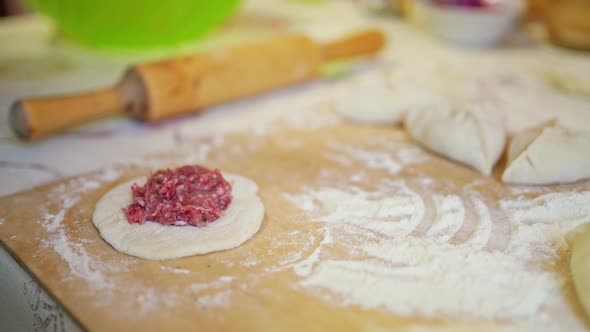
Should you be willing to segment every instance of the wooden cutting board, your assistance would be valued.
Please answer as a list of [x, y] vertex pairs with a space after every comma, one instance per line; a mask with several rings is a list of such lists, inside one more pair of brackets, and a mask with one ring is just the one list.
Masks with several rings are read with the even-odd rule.
[[[146, 159], [145, 163], [74, 177], [0, 199], [0, 240], [9, 251], [65, 308], [84, 327], [93, 331], [139, 330], [144, 331], [182, 330], [221, 331], [253, 330], [260, 331], [371, 331], [412, 326], [442, 327], [489, 330], [507, 322], [439, 316], [435, 319], [414, 315], [402, 317], [382, 308], [368, 309], [353, 304], [347, 305], [336, 297], [332, 300], [317, 294], [329, 294], [328, 290], [310, 291], [300, 285], [301, 277], [294, 272], [293, 266], [313, 257], [325, 236], [320, 222], [310, 222], [305, 212], [290, 201], [287, 196], [315, 186], [344, 185], [356, 180], [355, 185], [368, 190], [385, 179], [403, 182], [423, 199], [426, 207], [423, 219], [409, 236], [422, 237], [434, 222], [432, 194], [452, 194], [463, 198], [475, 193], [489, 208], [493, 219], [492, 230], [482, 251], [504, 251], [511, 240], [511, 225], [504, 220], [499, 204], [501, 199], [590, 189], [589, 181], [568, 185], [544, 186], [518, 191], [499, 182], [500, 165], [492, 177], [486, 177], [425, 152], [409, 141], [402, 131], [396, 129], [338, 125], [332, 128], [313, 130], [284, 130], [270, 136], [247, 136], [240, 134], [226, 136], [223, 141], [205, 140], [182, 142], [183, 146], [195, 154], [171, 153]], [[266, 211], [262, 227], [252, 239], [236, 249], [169, 261], [147, 261], [119, 253], [101, 239], [91, 220], [94, 205], [100, 197], [117, 184], [144, 174], [157, 165], [179, 165], [200, 153], [206, 145], [208, 153], [202, 164], [249, 177], [258, 183]], [[340, 243], [337, 236], [332, 246], [316, 257], [319, 261], [327, 259], [346, 259], [363, 238]], [[457, 246], [473, 237], [473, 226], [477, 223], [474, 207], [467, 204], [464, 223], [448, 242]], [[561, 250], [544, 268], [567, 277], [568, 250]], [[381, 151], [381, 159], [370, 162], [343, 156], [352, 150], [359, 151]], [[580, 307], [572, 290], [571, 282], [567, 281], [563, 289], [572, 311], [581, 318]], [[385, 162], [387, 155], [396, 156], [399, 169]], [[416, 158], [403, 157], [400, 152], [414, 154]], [[430, 179], [428, 187], [421, 186], [425, 178]]]

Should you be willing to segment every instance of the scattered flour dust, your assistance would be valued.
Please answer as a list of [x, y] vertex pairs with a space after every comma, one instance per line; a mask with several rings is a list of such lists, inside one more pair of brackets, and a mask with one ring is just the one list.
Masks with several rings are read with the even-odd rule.
[[[355, 148], [351, 147], [347, 147], [345, 150], [353, 160], [365, 162], [367, 167], [377, 169], [382, 169], [387, 171], [393, 174], [398, 173], [402, 169], [402, 165], [398, 162], [392, 158], [391, 154], [384, 151], [368, 151], [364, 149]], [[335, 161], [339, 162], [342, 164], [348, 165], [350, 163], [349, 159], [341, 159], [344, 157], [337, 157], [337, 155], [328, 155]]]
[[144, 288], [139, 291], [135, 302], [139, 310], [138, 312], [145, 315], [155, 311], [160, 310], [162, 306], [170, 307], [174, 306], [177, 301], [178, 295], [173, 292], [162, 292], [153, 288]]
[[458, 231], [462, 224], [455, 221], [462, 220], [465, 216], [465, 208], [462, 201], [458, 195], [433, 195], [433, 201], [438, 212], [438, 218], [435, 224], [430, 227], [427, 232], [428, 237], [436, 239], [440, 242], [446, 242]]
[[113, 286], [112, 284], [108, 282], [103, 273], [100, 266], [96, 266], [100, 264], [88, 254], [82, 245], [69, 240], [63, 229], [59, 229], [56, 234], [54, 234], [50, 241], [53, 248], [69, 265], [71, 273], [86, 280], [91, 286], [99, 288], [109, 288]]
[[210, 295], [206, 295], [198, 298], [197, 302], [200, 307], [222, 307], [226, 306], [231, 302], [231, 298], [232, 294], [231, 290], [224, 290]]
[[[116, 180], [121, 174], [116, 164], [92, 175], [78, 177], [53, 189], [46, 206], [40, 207], [43, 216], [38, 222], [50, 235], [42, 240], [44, 247], [57, 253], [70, 268], [64, 277], [64, 281], [71, 281], [76, 277], [85, 280], [90, 291], [101, 291], [101, 300], [106, 305], [112, 304], [108, 294], [113, 294], [118, 285], [111, 272], [124, 271], [132, 261], [106, 262], [85, 250], [85, 244], [92, 241], [88, 239], [72, 240], [63, 223], [69, 210], [78, 203], [80, 195], [98, 188], [104, 183]], [[186, 127], [181, 125], [177, 132], [179, 143], [176, 164], [200, 163], [205, 162], [212, 148], [223, 145], [225, 134], [247, 131], [262, 137], [287, 128], [301, 129], [320, 128], [334, 125], [340, 122], [340, 118], [326, 107], [326, 96], [321, 93], [307, 98], [300, 98], [302, 102], [291, 105], [302, 112], [289, 112], [279, 111], [285, 108], [276, 106], [283, 101], [270, 100], [265, 107], [256, 107], [252, 110], [258, 115], [254, 117], [250, 114], [237, 115], [229, 121], [227, 117], [213, 117], [215, 132], [210, 131], [211, 123], [207, 121], [201, 121], [204, 131], [195, 130], [196, 123]], [[139, 308], [142, 313], [157, 310], [159, 305], [174, 305], [174, 293], [164, 293], [153, 288], [136, 285], [129, 290], [129, 294], [135, 295], [130, 306]], [[231, 297], [228, 290], [217, 291], [210, 294], [211, 289], [226, 285], [234, 279], [224, 276], [210, 283], [194, 284], [185, 292], [194, 293], [198, 290], [206, 292], [199, 294], [198, 306], [220, 306], [229, 304]], [[150, 169], [157, 169], [169, 166], [169, 161], [155, 155], [136, 158], [123, 163], [127, 166], [137, 166]], [[161, 265], [160, 270], [179, 275], [187, 275], [195, 272], [184, 269]], [[258, 149], [257, 140], [247, 141], [246, 151], [241, 148], [237, 151], [228, 151], [238, 154]], [[201, 142], [196, 146], [190, 143], [206, 137], [199, 134], [195, 137], [194, 133], [208, 132], [211, 142]], [[296, 254], [278, 264], [282, 266], [301, 260], [301, 255]], [[252, 266], [258, 264], [258, 258], [254, 256], [240, 264]], [[0, 219], [0, 224], [4, 224], [4, 219]]]
[[160, 266], [161, 270], [168, 272], [170, 272], [176, 274], [191, 274], [192, 272], [192, 271], [185, 269], [172, 267], [166, 266]]
[[[79, 197], [84, 193], [100, 187], [101, 183], [114, 180], [119, 176], [119, 172], [113, 168], [103, 170], [97, 174], [75, 178], [57, 187], [50, 193], [47, 206], [42, 206], [43, 218], [37, 222], [48, 232], [49, 236], [42, 240], [45, 247], [57, 253], [69, 268], [63, 279], [64, 282], [73, 281], [75, 276], [87, 282], [87, 289], [92, 293], [100, 291], [102, 296], [96, 300], [108, 307], [114, 300], [121, 301], [119, 297], [115, 298], [116, 290], [121, 287], [116, 274], [110, 273], [124, 271], [130, 268], [131, 260], [111, 261], [104, 261], [98, 256], [89, 254], [85, 247], [85, 243], [91, 242], [84, 239], [72, 240], [63, 222], [68, 211], [79, 201]], [[177, 305], [179, 296], [193, 294], [198, 297], [194, 305], [199, 308], [208, 307], [224, 307], [231, 303], [231, 291], [227, 287], [236, 278], [232, 276], [222, 276], [210, 282], [193, 283], [187, 289], [181, 290], [174, 289], [164, 290], [155, 288], [140, 282], [131, 286], [127, 285], [129, 297], [127, 305], [141, 314], [148, 314], [162, 309], [162, 306], [171, 307]], [[177, 275], [188, 275], [196, 272], [181, 268], [161, 265], [160, 270]], [[153, 165], [149, 161], [141, 166], [148, 166], [161, 167], [156, 160]], [[196, 158], [204, 158], [207, 153], [203, 153]]]
[[[42, 240], [44, 247], [57, 253], [69, 268], [63, 278], [63, 282], [71, 282], [76, 277], [87, 282], [87, 290], [93, 294], [97, 291], [101, 291], [101, 296], [95, 301], [106, 306], [112, 306], [115, 292], [120, 287], [116, 275], [111, 272], [119, 272], [127, 270], [130, 262], [126, 260], [114, 261], [104, 261], [98, 256], [89, 254], [85, 247], [86, 243], [93, 242], [88, 239], [72, 240], [63, 222], [68, 211], [79, 201], [79, 197], [84, 193], [100, 187], [102, 183], [117, 179], [120, 173], [117, 167], [105, 169], [98, 173], [73, 179], [53, 189], [48, 195], [49, 199], [46, 206], [41, 206], [43, 218], [37, 222], [46, 230], [49, 236]], [[146, 285], [139, 283], [128, 287], [128, 292], [131, 296], [127, 305], [141, 314], [146, 314], [159, 310], [164, 306], [173, 307], [177, 301], [178, 294], [172, 291], [162, 291]], [[192, 272], [184, 269], [161, 266], [163, 270], [178, 274], [187, 274]]]
[[392, 236], [410, 235], [424, 215], [423, 202], [420, 197], [401, 184], [394, 184], [387, 190], [372, 192], [366, 192], [357, 187], [350, 187], [349, 191], [338, 188], [324, 187], [313, 190], [309, 190], [300, 195], [286, 194], [286, 198], [300, 207], [310, 215], [312, 221], [320, 221], [333, 224], [339, 224], [345, 222], [369, 230]]
[[259, 262], [256, 256], [252, 255], [250, 257], [249, 255], [246, 259], [241, 262], [241, 266], [245, 266], [250, 267], [255, 266], [259, 264]]
[[228, 289], [229, 284], [237, 279], [233, 276], [220, 276], [215, 280], [205, 283], [194, 283], [190, 285], [190, 291], [197, 297], [196, 304], [201, 308], [227, 307], [231, 303], [232, 293], [230, 289]]
[[337, 142], [328, 142], [328, 146], [333, 150], [323, 154], [326, 158], [336, 162], [342, 166], [350, 166], [354, 161], [362, 164], [364, 168], [384, 170], [390, 174], [397, 174], [406, 166], [421, 163], [427, 160], [427, 155], [419, 148], [413, 145], [397, 144], [390, 142], [373, 141], [368, 143], [375, 145], [379, 145], [379, 147], [358, 147], [347, 145]]
[[[426, 198], [411, 190], [403, 182], [397, 183], [385, 179], [377, 191], [364, 191], [355, 186], [351, 183], [346, 186], [304, 188], [300, 193], [284, 193], [285, 198], [305, 212], [310, 222], [321, 223], [324, 239], [309, 256], [293, 265], [294, 272], [301, 277], [300, 285], [319, 296], [343, 305], [359, 306], [366, 309], [384, 309], [399, 315], [438, 318], [506, 320], [524, 326], [525, 330], [572, 331], [584, 331], [584, 326], [573, 314], [563, 295], [563, 277], [543, 269], [543, 262], [556, 257], [557, 247], [564, 244], [563, 235], [581, 223], [590, 222], [590, 191], [540, 195], [531, 201], [522, 198], [500, 201], [501, 208], [508, 217], [511, 230], [509, 246], [503, 250], [483, 250], [484, 245], [497, 232], [490, 208], [474, 194], [471, 198], [471, 205], [465, 204], [464, 197], [456, 195], [432, 195], [430, 207], [426, 206]], [[350, 247], [358, 247], [345, 258], [334, 259], [322, 254], [336, 236], [350, 236]], [[465, 223], [468, 208], [476, 218], [476, 231], [451, 245], [450, 239], [458, 234]], [[434, 221], [419, 237], [412, 234], [417, 228], [424, 227], [422, 219], [429, 208], [434, 210]]]
[[106, 181], [118, 174], [116, 169], [106, 169], [93, 176], [81, 177], [70, 181], [55, 188], [49, 196], [51, 200], [58, 204], [58, 210], [54, 212], [45, 211], [44, 218], [40, 223], [51, 236], [43, 240], [43, 244], [47, 247], [53, 249], [69, 266], [72, 274], [86, 280], [91, 287], [100, 289], [113, 287], [113, 283], [106, 279], [103, 272], [115, 269], [116, 267], [112, 265], [104, 265], [95, 258], [89, 255], [82, 244], [70, 240], [62, 223], [68, 210], [78, 202], [80, 194], [90, 191], [99, 187], [100, 185], [99, 181]]

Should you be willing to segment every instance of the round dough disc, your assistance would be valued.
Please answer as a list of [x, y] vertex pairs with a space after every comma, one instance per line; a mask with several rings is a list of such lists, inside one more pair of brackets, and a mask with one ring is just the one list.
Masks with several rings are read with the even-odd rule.
[[164, 225], [156, 222], [147, 222], [143, 224], [130, 224], [121, 209], [132, 203], [132, 196], [130, 188], [134, 182], [141, 186], [148, 180], [144, 177], [132, 180], [119, 185], [108, 192], [97, 202], [93, 216], [93, 222], [99, 231], [102, 238], [120, 252], [146, 259], [155, 260], [171, 259], [229, 249], [237, 247], [249, 239], [257, 232], [261, 225], [264, 217], [264, 206], [257, 194], [258, 188], [255, 182], [242, 176], [223, 173], [224, 177], [232, 184], [232, 191], [233, 199], [223, 216], [205, 227], [181, 226]]

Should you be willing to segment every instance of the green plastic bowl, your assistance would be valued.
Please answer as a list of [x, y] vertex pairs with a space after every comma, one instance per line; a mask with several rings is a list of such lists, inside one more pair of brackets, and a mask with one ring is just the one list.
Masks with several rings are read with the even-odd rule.
[[239, 0], [171, 0], [167, 1], [159, 0], [28, 0], [33, 8], [49, 16], [54, 20], [65, 36], [92, 46], [122, 49], [137, 49], [154, 48], [171, 46], [195, 40], [219, 23], [229, 15]]

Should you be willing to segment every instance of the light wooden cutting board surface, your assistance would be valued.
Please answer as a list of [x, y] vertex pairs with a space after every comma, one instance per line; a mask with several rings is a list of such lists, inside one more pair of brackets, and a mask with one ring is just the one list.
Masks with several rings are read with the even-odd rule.
[[[84, 327], [94, 331], [113, 331], [124, 330], [153, 331], [176, 330], [229, 331], [253, 330], [260, 331], [374, 331], [413, 326], [440, 327], [488, 330], [510, 322], [439, 316], [435, 319], [416, 316], [401, 317], [382, 308], [366, 309], [357, 305], [343, 305], [343, 300], [336, 297], [331, 300], [317, 294], [329, 294], [328, 290], [310, 291], [300, 285], [301, 277], [294, 272], [294, 267], [316, 252], [324, 236], [322, 223], [310, 222], [304, 212], [287, 199], [289, 195], [317, 185], [345, 185], [361, 172], [364, 177], [356, 186], [368, 189], [383, 180], [402, 181], [425, 201], [426, 214], [410, 236], [423, 237], [434, 222], [432, 194], [453, 194], [464, 198], [475, 192], [489, 208], [494, 221], [489, 238], [482, 249], [492, 252], [505, 250], [511, 240], [511, 226], [499, 206], [499, 200], [517, 197], [514, 190], [498, 181], [501, 165], [492, 177], [486, 177], [423, 151], [409, 141], [403, 132], [396, 129], [339, 125], [333, 128], [304, 131], [287, 130], [268, 137], [229, 136], [222, 142], [184, 142], [189, 146], [194, 145], [195, 154], [205, 143], [212, 147], [203, 164], [249, 177], [258, 183], [266, 212], [262, 227], [252, 239], [236, 249], [169, 261], [147, 261], [119, 253], [101, 239], [91, 220], [94, 205], [100, 197], [117, 184], [134, 177], [146, 174], [149, 165], [118, 168], [115, 176], [105, 176], [106, 172], [98, 172], [69, 179], [0, 199], [1, 218], [0, 239], [12, 254], [65, 308]], [[419, 158], [403, 164], [396, 173], [384, 166], [368, 167], [357, 159], [340, 160], [338, 154], [349, 147], [355, 149], [379, 149], [394, 156], [401, 150], [416, 154]], [[339, 236], [318, 258], [318, 262], [325, 259], [346, 259], [362, 239], [339, 242]], [[465, 222], [448, 242], [459, 245], [473, 236], [473, 225], [478, 222], [472, 206], [466, 205]], [[520, 194], [531, 197], [545, 193], [590, 190], [589, 181], [576, 184], [538, 187]], [[546, 263], [546, 269], [567, 277], [568, 250], [562, 250], [554, 260]], [[151, 158], [153, 162], [172, 165], [183, 164], [188, 156], [171, 153]], [[570, 310], [583, 321], [571, 284], [568, 280], [563, 287]], [[432, 180], [427, 189], [422, 185], [424, 177]]]

